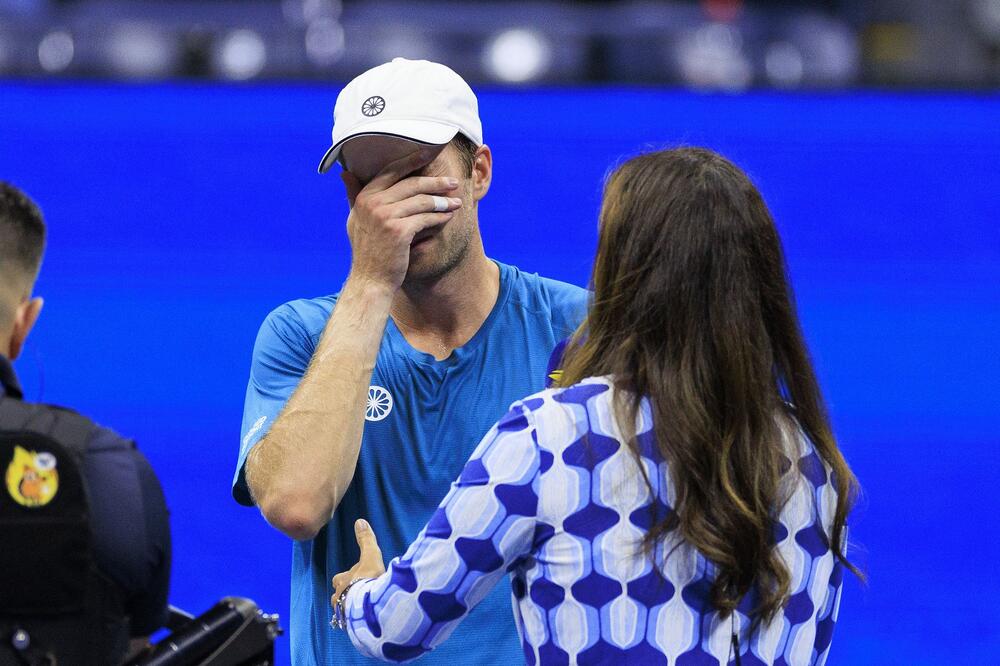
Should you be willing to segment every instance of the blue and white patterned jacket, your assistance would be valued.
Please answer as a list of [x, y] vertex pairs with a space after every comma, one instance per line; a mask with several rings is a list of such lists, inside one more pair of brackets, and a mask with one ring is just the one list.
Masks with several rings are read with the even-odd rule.
[[649, 403], [643, 402], [637, 425], [642, 462], [657, 494], [653, 498], [641, 476], [633, 453], [623, 444], [613, 416], [611, 383], [606, 378], [592, 378], [566, 389], [549, 389], [518, 402], [486, 435], [430, 521], [404, 555], [393, 560], [382, 577], [353, 585], [346, 598], [347, 630], [355, 646], [366, 655], [393, 661], [411, 660], [440, 644], [504, 575], [512, 575], [513, 611], [528, 664], [733, 664], [732, 631], [739, 633], [741, 664], [817, 665], [825, 663], [838, 611], [843, 569], [826, 544], [837, 499], [830, 471], [801, 432], [787, 433], [785, 444], [800, 473], [786, 476], [793, 485], [790, 499], [781, 510], [775, 536], [777, 547], [790, 570], [792, 596], [781, 614], [749, 635], [749, 595], [732, 619], [721, 620], [708, 601], [715, 567], [693, 548], [674, 537], [656, 549], [656, 562], [673, 549], [659, 575], [640, 548], [653, 501], [663, 517], [673, 498], [668, 472], [652, 436]]

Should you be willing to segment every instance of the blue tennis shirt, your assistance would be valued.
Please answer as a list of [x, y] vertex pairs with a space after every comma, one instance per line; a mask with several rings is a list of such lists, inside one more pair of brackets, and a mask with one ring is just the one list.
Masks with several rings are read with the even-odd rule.
[[[360, 454], [354, 478], [331, 522], [312, 540], [293, 543], [290, 637], [293, 664], [373, 664], [354, 649], [345, 633], [329, 628], [331, 577], [354, 566], [359, 556], [352, 524], [359, 517], [370, 521], [386, 559], [402, 555], [433, 513], [481, 439], [514, 401], [542, 389], [550, 354], [558, 342], [569, 336], [585, 316], [588, 292], [578, 287], [544, 278], [498, 262], [501, 288], [494, 308], [472, 340], [441, 361], [410, 346], [390, 318], [385, 329], [371, 381]], [[289, 302], [273, 311], [262, 324], [255, 344], [243, 416], [241, 444], [233, 491], [238, 502], [252, 504], [242, 470], [248, 453], [269, 428], [305, 372], [336, 301], [336, 295]], [[516, 664], [525, 659], [512, 617], [510, 584], [504, 579], [458, 628], [450, 639], [423, 659], [421, 663], [460, 664]]]

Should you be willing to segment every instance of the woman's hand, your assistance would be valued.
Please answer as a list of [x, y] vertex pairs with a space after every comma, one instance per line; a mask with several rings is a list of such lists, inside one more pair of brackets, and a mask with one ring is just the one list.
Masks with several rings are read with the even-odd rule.
[[355, 523], [355, 530], [356, 538], [360, 548], [360, 560], [348, 571], [340, 573], [332, 578], [332, 583], [334, 590], [331, 600], [331, 604], [335, 609], [337, 600], [343, 590], [354, 580], [379, 577], [385, 570], [382, 555], [375, 536], [369, 524], [364, 519], [358, 519]]

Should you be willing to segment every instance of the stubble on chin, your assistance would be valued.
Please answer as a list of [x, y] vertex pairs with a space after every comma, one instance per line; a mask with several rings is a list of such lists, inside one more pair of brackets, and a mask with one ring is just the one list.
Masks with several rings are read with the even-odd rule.
[[[440, 243], [444, 246], [440, 248], [430, 256], [425, 256], [417, 263], [411, 262], [404, 279], [404, 284], [412, 284], [433, 282], [439, 280], [457, 267], [467, 255], [471, 239], [471, 233], [461, 237], [453, 238], [447, 243]], [[439, 238], [434, 241], [439, 242], [445, 240]]]

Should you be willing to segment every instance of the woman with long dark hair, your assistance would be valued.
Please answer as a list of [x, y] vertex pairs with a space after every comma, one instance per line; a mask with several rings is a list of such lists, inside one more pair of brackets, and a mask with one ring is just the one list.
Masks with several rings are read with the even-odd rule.
[[858, 486], [834, 439], [796, 315], [778, 233], [760, 194], [741, 170], [710, 150], [685, 148], [643, 154], [616, 168], [606, 183], [592, 284], [595, 296], [587, 319], [565, 349], [559, 385], [518, 402], [486, 436], [425, 529], [386, 573], [370, 528], [358, 520], [359, 564], [334, 578], [334, 625], [347, 629], [356, 647], [370, 656], [399, 661], [411, 659], [440, 644], [492, 586], [510, 572], [515, 615], [528, 663], [824, 664], [828, 653], [845, 569], [858, 573], [845, 557], [846, 520]]

